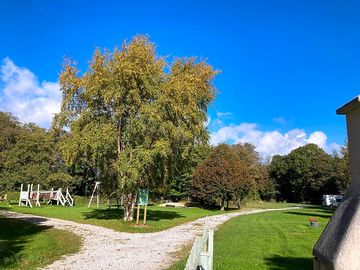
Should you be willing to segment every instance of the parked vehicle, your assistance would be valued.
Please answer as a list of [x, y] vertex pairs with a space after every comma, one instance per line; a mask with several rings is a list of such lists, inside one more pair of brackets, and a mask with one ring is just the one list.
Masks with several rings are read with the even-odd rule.
[[343, 197], [343, 195], [323, 195], [322, 205], [324, 206], [333, 207], [338, 207]]

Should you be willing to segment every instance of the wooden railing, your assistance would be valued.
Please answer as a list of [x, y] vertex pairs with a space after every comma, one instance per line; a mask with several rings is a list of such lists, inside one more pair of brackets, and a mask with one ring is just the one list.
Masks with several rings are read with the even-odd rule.
[[213, 248], [214, 234], [214, 230], [210, 228], [208, 217], [205, 220], [202, 236], [197, 236], [193, 245], [184, 270], [213, 270]]

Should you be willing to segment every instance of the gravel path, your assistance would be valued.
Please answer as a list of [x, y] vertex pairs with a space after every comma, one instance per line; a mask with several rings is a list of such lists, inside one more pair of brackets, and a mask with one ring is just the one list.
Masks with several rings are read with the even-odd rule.
[[[84, 243], [81, 249], [78, 253], [66, 256], [59, 260], [44, 268], [49, 270], [62, 269], [85, 269], [89, 270], [112, 269], [120, 270], [147, 269], [153, 270], [158, 269], [165, 269], [171, 265], [177, 259], [175, 255], [184, 245], [189, 244], [194, 240], [195, 236], [201, 234], [205, 218], [201, 218], [191, 222], [171, 228], [167, 230], [154, 233], [131, 233], [117, 232], [113, 230], [97, 226], [52, 218], [48, 218], [6, 211], [0, 211], [0, 215], [11, 218], [17, 218], [25, 220], [41, 225], [53, 226], [57, 229], [63, 229], [71, 231], [83, 237]], [[250, 210], [238, 212], [234, 212], [220, 215], [210, 216], [209, 221], [210, 226], [215, 228], [231, 218], [237, 216], [272, 211], [295, 209], [300, 207], [291, 207], [291, 208], [256, 210]]]

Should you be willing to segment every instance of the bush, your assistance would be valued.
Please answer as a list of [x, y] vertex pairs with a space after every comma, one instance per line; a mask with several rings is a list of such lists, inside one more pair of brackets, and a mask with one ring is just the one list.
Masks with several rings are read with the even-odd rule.
[[74, 204], [79, 205], [87, 205], [89, 201], [90, 200], [83, 196], [74, 195], [76, 196], [72, 196], [74, 200]]
[[12, 191], [14, 192], [7, 192], [6, 194], [8, 203], [12, 203], [20, 201], [19, 200], [20, 192], [16, 191]]

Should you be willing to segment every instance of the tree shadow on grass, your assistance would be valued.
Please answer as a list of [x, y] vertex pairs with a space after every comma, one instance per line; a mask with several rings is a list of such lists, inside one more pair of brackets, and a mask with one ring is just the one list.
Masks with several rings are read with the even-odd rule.
[[268, 267], [269, 270], [312, 270], [313, 268], [313, 260], [310, 258], [289, 257], [277, 256], [272, 256], [274, 257], [265, 258], [265, 262]]
[[310, 212], [305, 212], [289, 211], [284, 212], [287, 214], [303, 216], [312, 217], [326, 218], [324, 219], [330, 218], [333, 214], [333, 212], [323, 213], [325, 214]]
[[304, 206], [303, 209], [306, 210], [316, 210], [318, 212], [327, 213], [331, 213], [331, 214], [335, 212], [336, 208], [327, 207], [315, 206]]
[[[85, 218], [86, 219], [101, 219], [105, 220], [118, 219], [122, 219], [124, 214], [123, 213], [123, 209], [94, 209], [89, 212], [83, 212], [82, 214]], [[147, 212], [147, 220], [150, 221], [168, 220], [173, 219], [180, 218], [185, 216], [177, 212], [168, 210], [164, 211], [156, 209], [148, 209]], [[143, 219], [143, 209], [142, 207], [140, 215], [140, 219]], [[136, 214], [136, 207], [134, 210], [134, 214]]]
[[89, 212], [82, 212], [82, 216], [83, 215], [85, 219], [98, 219], [103, 220], [122, 219], [123, 217], [123, 209], [117, 209], [110, 208], [112, 209], [93, 209]]
[[[0, 269], [6, 269], [12, 266], [17, 264], [22, 258], [20, 252], [26, 248], [26, 244], [30, 241], [29, 236], [39, 233], [52, 227], [49, 226], [43, 226], [35, 225], [23, 220], [9, 218], [5, 218], [0, 216]], [[44, 219], [37, 218], [40, 220], [33, 220], [37, 223], [43, 221]]]
[[[173, 211], [169, 210], [164, 211], [159, 209], [148, 209], [147, 214], [147, 220], [151, 221], [168, 220], [185, 217], [184, 215], [178, 212]], [[141, 213], [139, 218], [143, 218], [143, 213]]]

